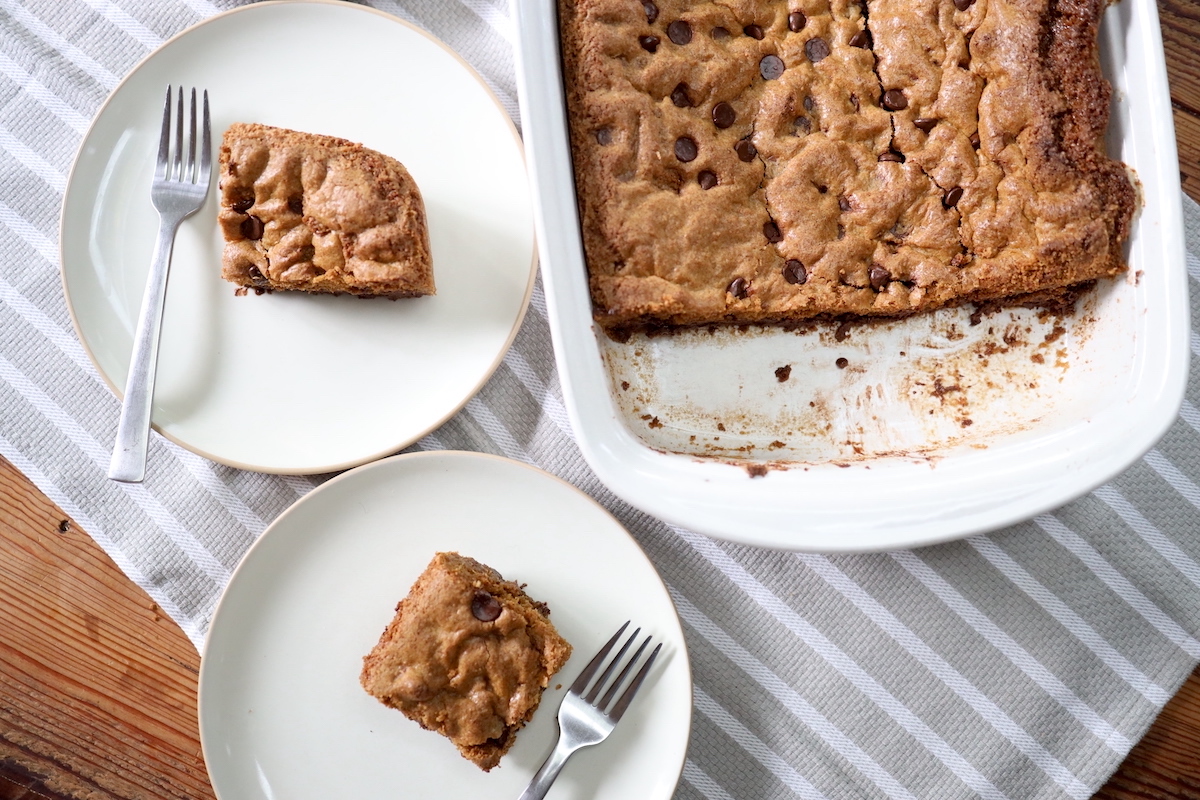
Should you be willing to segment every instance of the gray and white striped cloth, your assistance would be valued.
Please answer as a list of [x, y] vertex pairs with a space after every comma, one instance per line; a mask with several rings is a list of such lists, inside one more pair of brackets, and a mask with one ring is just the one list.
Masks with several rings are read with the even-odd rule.
[[[628, 527], [658, 567], [681, 613], [694, 666], [695, 710], [690, 752], [676, 797], [714, 800], [774, 798], [1086, 798], [1101, 785], [1200, 659], [1200, 376], [1193, 370], [1181, 418], [1153, 451], [1118, 479], [1077, 502], [1002, 532], [914, 551], [858, 556], [796, 555], [729, 545], [665, 525], [619, 502], [596, 480], [579, 456], [564, 416], [541, 294], [535, 292], [532, 310], [499, 371], [465, 410], [414, 448], [482, 450], [533, 463], [566, 479], [601, 501]], [[154, 436], [151, 478], [143, 485], [118, 485], [104, 478], [119, 407], [74, 336], [58, 278], [57, 221], [68, 169], [90, 119], [121, 77], [165, 38], [236, 3], [232, 0], [0, 0], [0, 452], [74, 518], [201, 645], [216, 600], [240, 557], [271, 520], [322, 480], [261, 475], [218, 466]], [[371, 4], [430, 30], [473, 63], [516, 116], [511, 20], [504, 0], [376, 0]], [[1184, 198], [1191, 279], [1200, 285], [1200, 207]], [[1200, 357], [1200, 334], [1192, 333], [1191, 350]]]

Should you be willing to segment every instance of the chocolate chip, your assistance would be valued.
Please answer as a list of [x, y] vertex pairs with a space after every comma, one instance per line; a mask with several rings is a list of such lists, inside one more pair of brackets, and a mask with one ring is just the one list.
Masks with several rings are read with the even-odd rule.
[[763, 233], [768, 242], [773, 244], [782, 241], [783, 237], [781, 230], [774, 221], [767, 221], [763, 226]]
[[757, 155], [757, 150], [753, 143], [748, 138], [740, 140], [735, 144], [734, 148], [740, 160], [744, 162], [749, 162], [754, 160]]
[[690, 43], [692, 36], [692, 30], [690, 24], [684, 20], [676, 20], [669, 24], [667, 30], [668, 35], [672, 42], [681, 46]]
[[731, 105], [727, 102], [722, 101], [716, 104], [712, 109], [711, 116], [714, 124], [721, 129], [726, 129], [733, 125], [736, 120], [736, 113]]
[[232, 210], [238, 213], [244, 213], [254, 204], [255, 198], [252, 192], [251, 193], [241, 195], [234, 199], [231, 205]]
[[688, 95], [688, 85], [684, 82], [680, 82], [673, 90], [671, 94], [671, 99], [675, 106], [682, 108], [692, 107], [692, 102]]
[[805, 26], [807, 22], [807, 19], [804, 13], [800, 11], [793, 11], [788, 16], [788, 27], [791, 32], [800, 32]]
[[805, 134], [810, 133], [812, 125], [811, 120], [804, 116], [795, 117], [794, 124], [798, 131], [801, 131]]
[[981, 143], [980, 138], [978, 131], [976, 131], [970, 136], [969, 141], [973, 148], [978, 149]]
[[600, 145], [605, 146], [611, 144], [612, 140], [612, 134], [610, 128], [601, 128], [595, 131], [595, 136], [597, 141]]
[[257, 266], [252, 264], [248, 267], [247, 274], [251, 281], [255, 286], [257, 288], [264, 288], [269, 286], [269, 281], [262, 273]]
[[792, 369], [792, 365], [785, 365], [775, 369], [774, 372], [775, 376], [779, 382], [786, 382], [790, 377]]
[[974, 4], [975, 0], [953, 0], [955, 6], [958, 11], [965, 11], [969, 8]]
[[956, 206], [963, 196], [963, 191], [961, 187], [954, 187], [945, 193], [943, 200], [943, 203], [946, 208], [952, 208]]
[[658, 18], [659, 10], [656, 4], [650, 0], [643, 0], [643, 6], [647, 19], [648, 23], [653, 24], [656, 20]]
[[738, 277], [731, 282], [727, 288], [727, 292], [738, 299], [745, 299], [749, 294], [749, 284], [744, 278]]
[[844, 357], [840, 357], [835, 361], [835, 365], [840, 369], [844, 369], [848, 367], [849, 363], [848, 359]]
[[250, 215], [241, 223], [240, 230], [241, 234], [245, 239], [252, 240], [257, 240], [261, 239], [264, 232], [264, 225], [261, 219], [254, 215]]
[[805, 51], [806, 55], [811, 62], [816, 63], [829, 56], [831, 52], [829, 45], [821, 37], [815, 37], [805, 42]]
[[904, 163], [905, 159], [903, 155], [895, 151], [888, 151], [878, 156], [878, 162], [891, 162]]
[[853, 208], [849, 198], [845, 195], [838, 195], [838, 201], [839, 209], [843, 212], [848, 212]]
[[493, 595], [483, 590], [476, 590], [471, 602], [471, 610], [474, 617], [483, 622], [490, 622], [495, 620], [501, 615], [502, 609], [500, 604]]
[[719, 41], [727, 39], [732, 35], [729, 30], [720, 26], [718, 26], [713, 28], [710, 34], [713, 39]]
[[815, 100], [810, 96], [806, 95], [803, 101], [803, 104], [806, 110], [810, 112], [814, 110], [815, 106]]
[[303, 214], [303, 197], [299, 194], [288, 199], [287, 204], [289, 210], [296, 214], [301, 215]]
[[869, 270], [868, 275], [871, 287], [877, 291], [881, 291], [891, 282], [892, 278], [891, 274], [883, 267], [877, 264], [872, 264]]
[[913, 121], [914, 126], [926, 133], [929, 133], [937, 124], [939, 120], [935, 118], [918, 118]]
[[702, 189], [708, 190], [718, 185], [718, 179], [715, 173], [709, 170], [703, 170], [697, 175], [697, 180]]
[[674, 151], [677, 158], [681, 161], [686, 163], [695, 159], [698, 154], [698, 148], [696, 142], [691, 137], [683, 136], [677, 139], [674, 146]]
[[867, 30], [860, 30], [849, 41], [849, 45], [858, 48], [869, 48], [871, 42], [870, 35]]
[[850, 102], [856, 112], [860, 110], [860, 102], [856, 94], [852, 93], [849, 97]]
[[644, 35], [639, 37], [639, 42], [643, 49], [644, 49], [651, 53], [655, 52], [660, 41], [657, 36], [649, 35]]
[[760, 41], [765, 37], [765, 33], [762, 27], [756, 24], [751, 24], [744, 27], [743, 31], [745, 35]]
[[901, 90], [897, 89], [889, 89], [883, 95], [881, 99], [881, 105], [886, 109], [893, 111], [901, 110], [907, 108], [908, 104], [907, 98]]
[[789, 259], [785, 264], [783, 268], [783, 276], [786, 282], [790, 284], [797, 285], [806, 283], [808, 275], [805, 267], [799, 260], [793, 259]]
[[772, 54], [768, 54], [761, 59], [760, 64], [760, 74], [764, 80], [772, 80], [777, 79], [785, 72], [785, 66], [783, 60], [776, 55]]

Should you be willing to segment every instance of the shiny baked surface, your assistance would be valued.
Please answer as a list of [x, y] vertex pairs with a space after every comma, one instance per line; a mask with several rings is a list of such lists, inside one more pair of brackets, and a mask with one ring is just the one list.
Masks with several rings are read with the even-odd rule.
[[793, 0], [789, 2], [690, 3], [673, 0], [561, 0], [560, 13], [572, 148], [596, 318], [607, 327], [795, 320], [821, 316], [866, 315], [896, 316], [958, 303], [1034, 294], [1044, 301], [1073, 286], [1124, 270], [1121, 251], [1136, 201], [1124, 167], [1102, 153], [1111, 91], [1100, 70], [1096, 38], [1103, 2], [1030, 0]]

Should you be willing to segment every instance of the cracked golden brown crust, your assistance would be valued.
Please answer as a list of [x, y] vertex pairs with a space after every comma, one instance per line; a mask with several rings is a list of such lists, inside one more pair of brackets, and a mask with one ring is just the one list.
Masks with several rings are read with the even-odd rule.
[[[520, 585], [503, 579], [497, 571], [473, 559], [452, 552], [437, 554], [396, 609], [395, 616], [364, 661], [359, 681], [365, 690], [384, 704], [397, 709], [422, 726], [448, 737], [465, 757], [486, 771], [497, 765], [514, 742], [516, 734], [532, 716], [551, 677], [564, 665], [573, 650], [550, 623], [547, 605], [531, 600]], [[471, 610], [478, 592], [485, 592], [499, 604], [491, 609], [499, 616], [483, 621]]]
[[403, 165], [396, 160], [343, 139], [256, 124], [234, 123], [225, 132], [219, 154], [221, 203], [218, 218], [226, 243], [223, 254], [222, 277], [236, 284], [260, 290], [287, 290], [396, 298], [435, 294], [425, 211], [419, 189]]
[[[609, 330], [638, 326], [790, 321], [816, 317], [901, 316], [957, 303], [1023, 296], [1053, 297], [1068, 287], [1119, 273], [1136, 199], [1124, 167], [1103, 154], [1111, 90], [1098, 67], [1097, 30], [1105, 0], [919, 0], [738, 0], [694, 3], [680, 0], [559, 0], [572, 153], [595, 317]], [[714, 107], [729, 104], [736, 119], [723, 129], [715, 124]], [[695, 159], [683, 161], [674, 148], [680, 136], [695, 142]], [[674, 41], [668, 27], [682, 19], [691, 33]], [[782, 75], [770, 76], [769, 55], [783, 59]]]

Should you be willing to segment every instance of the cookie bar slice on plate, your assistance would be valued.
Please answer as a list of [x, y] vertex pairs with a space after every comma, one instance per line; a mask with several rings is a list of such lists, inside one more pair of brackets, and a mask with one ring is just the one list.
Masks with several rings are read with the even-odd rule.
[[435, 291], [426, 218], [422, 197], [411, 175], [399, 161], [348, 140], [251, 123], [235, 123], [226, 130], [220, 151], [220, 207], [218, 220], [226, 242], [222, 260], [222, 277], [234, 283], [257, 291], [286, 290], [392, 298], [432, 295]]
[[491, 567], [456, 552], [438, 552], [396, 609], [396, 614], [364, 661], [359, 681], [367, 692], [387, 706], [395, 708], [428, 730], [437, 731], [451, 740], [463, 756], [486, 771], [496, 765], [513, 744], [516, 734], [531, 718], [551, 677], [565, 664], [573, 649], [550, 623], [548, 606], [531, 599], [519, 584], [506, 580]]

